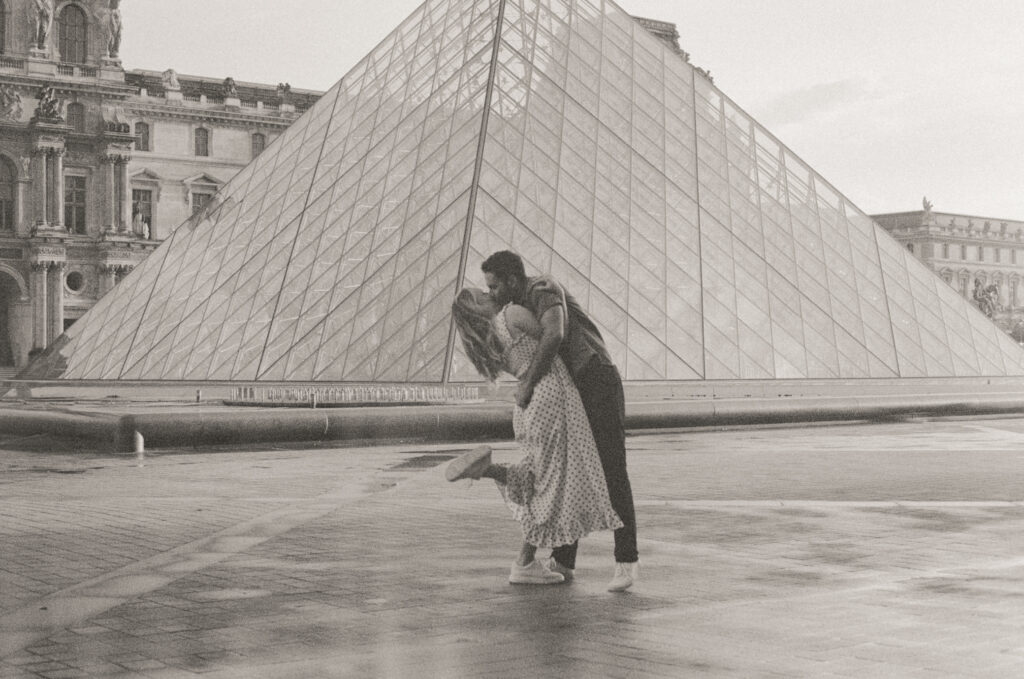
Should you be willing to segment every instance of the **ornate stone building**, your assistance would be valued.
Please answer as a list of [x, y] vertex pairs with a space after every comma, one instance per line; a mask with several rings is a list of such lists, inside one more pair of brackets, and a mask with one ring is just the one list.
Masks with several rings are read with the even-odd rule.
[[877, 222], [964, 297], [973, 300], [975, 285], [985, 288], [995, 284], [998, 306], [994, 318], [1005, 329], [1012, 330], [1024, 317], [1024, 221], [993, 218], [933, 211], [931, 203], [924, 198], [922, 211], [872, 215]]
[[219, 187], [267, 146], [322, 94], [317, 92], [213, 78], [179, 75], [171, 71], [125, 71], [118, 56], [123, 27], [117, 0], [0, 0], [0, 371], [24, 365], [33, 349], [42, 349], [87, 310], [193, 212], [203, 207]]

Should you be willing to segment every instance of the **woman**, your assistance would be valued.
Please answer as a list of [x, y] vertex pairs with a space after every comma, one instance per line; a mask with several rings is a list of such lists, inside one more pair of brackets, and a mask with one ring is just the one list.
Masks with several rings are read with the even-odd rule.
[[[491, 464], [491, 449], [485, 446], [451, 461], [446, 473], [448, 480], [493, 478], [522, 528], [525, 540], [508, 579], [512, 584], [552, 584], [564, 581], [563, 577], [535, 559], [537, 547], [551, 548], [574, 542], [592, 531], [618, 528], [623, 525], [610, 504], [605, 478], [590, 428], [579, 394], [561, 358], [556, 358], [549, 373], [539, 381], [527, 409], [515, 408], [512, 421], [516, 440], [526, 455], [519, 463], [510, 465]], [[453, 304], [453, 315], [467, 355], [481, 375], [493, 382], [502, 371], [519, 377], [528, 367], [537, 348], [541, 330], [535, 318], [526, 308], [512, 303], [500, 309], [489, 294], [479, 289], [463, 288]]]

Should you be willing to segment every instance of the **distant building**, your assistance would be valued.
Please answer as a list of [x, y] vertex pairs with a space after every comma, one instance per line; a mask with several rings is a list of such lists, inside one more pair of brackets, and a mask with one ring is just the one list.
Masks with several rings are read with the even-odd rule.
[[43, 348], [85, 312], [193, 212], [203, 207], [218, 189], [285, 130], [322, 93], [279, 86], [141, 70], [125, 71], [118, 56], [122, 31], [119, 0], [0, 0], [0, 368], [24, 365], [31, 350]]
[[994, 318], [1003, 328], [1010, 329], [1024, 317], [1024, 221], [933, 211], [926, 199], [923, 209], [918, 211], [873, 215], [873, 219], [966, 299], [973, 299], [976, 280], [983, 288], [993, 284], [997, 287], [999, 308]]
[[[690, 54], [682, 49], [679, 44], [679, 40], [680, 36], [677, 28], [674, 23], [647, 18], [634, 16], [633, 19], [646, 29], [650, 33], [669, 46], [672, 50], [686, 61], [690, 62]], [[710, 71], [694, 65], [696, 71], [713, 82]]]
[[679, 34], [676, 25], [673, 23], [642, 17], [632, 17], [649, 32], [661, 40], [679, 54], [685, 54], [679, 45]]

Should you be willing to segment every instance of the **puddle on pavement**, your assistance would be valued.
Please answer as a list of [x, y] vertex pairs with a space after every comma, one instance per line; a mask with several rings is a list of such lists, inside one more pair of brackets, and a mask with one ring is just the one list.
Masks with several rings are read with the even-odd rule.
[[9, 472], [36, 473], [72, 474], [83, 474], [89, 471], [102, 469], [105, 467], [99, 466], [85, 468], [69, 469], [40, 467], [14, 468], [7, 470]]
[[411, 454], [415, 456], [385, 468], [384, 471], [402, 471], [418, 469], [426, 469], [435, 467], [460, 455], [468, 451], [468, 449], [457, 449], [453, 450], [433, 451], [410, 451], [404, 454]]

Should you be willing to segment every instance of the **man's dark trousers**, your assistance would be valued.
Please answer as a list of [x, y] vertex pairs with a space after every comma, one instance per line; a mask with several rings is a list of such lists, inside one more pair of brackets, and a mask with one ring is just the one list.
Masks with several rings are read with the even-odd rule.
[[[635, 563], [638, 558], [634, 505], [626, 465], [624, 417], [624, 396], [621, 378], [615, 366], [596, 362], [590, 364], [574, 378], [591, 426], [604, 472], [612, 506], [625, 526], [614, 531], [616, 562]], [[558, 563], [569, 568], [574, 568], [578, 542], [554, 548], [552, 554]]]

